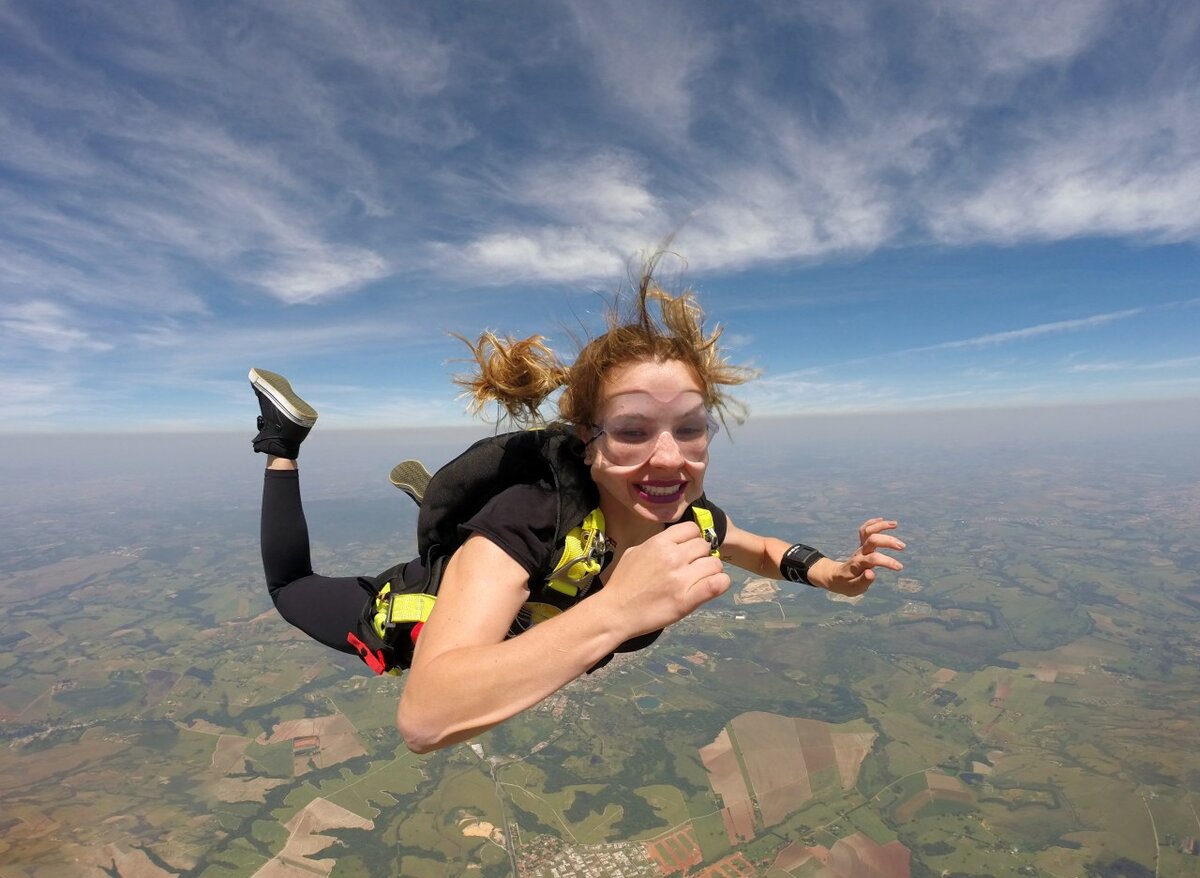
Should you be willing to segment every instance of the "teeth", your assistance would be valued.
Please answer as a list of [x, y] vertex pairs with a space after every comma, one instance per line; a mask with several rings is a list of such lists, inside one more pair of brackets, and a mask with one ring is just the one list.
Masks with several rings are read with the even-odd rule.
[[680, 487], [679, 485], [669, 486], [658, 486], [642, 485], [641, 489], [646, 493], [653, 496], [668, 496], [677, 493]]

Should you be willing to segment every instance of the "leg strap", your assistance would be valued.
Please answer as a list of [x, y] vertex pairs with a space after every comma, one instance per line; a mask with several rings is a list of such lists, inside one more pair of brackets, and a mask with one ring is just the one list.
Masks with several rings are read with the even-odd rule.
[[377, 674], [390, 673], [396, 675], [411, 666], [413, 651], [422, 626], [432, 612], [447, 558], [440, 557], [425, 566], [426, 574], [422, 581], [413, 585], [406, 585], [404, 574], [407, 564], [397, 565], [376, 578], [376, 593], [367, 601], [356, 631], [348, 633], [347, 640], [368, 666]]

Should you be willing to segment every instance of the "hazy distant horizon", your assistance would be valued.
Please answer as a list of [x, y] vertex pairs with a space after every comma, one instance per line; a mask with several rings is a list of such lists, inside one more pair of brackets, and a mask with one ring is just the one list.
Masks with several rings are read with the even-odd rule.
[[[918, 469], [935, 479], [938, 461], [952, 459], [963, 464], [999, 452], [1018, 456], [1047, 451], [1068, 455], [1113, 445], [1112, 458], [1120, 459], [1123, 448], [1152, 450], [1172, 466], [1186, 463], [1200, 433], [1200, 401], [1189, 400], [866, 415], [752, 416], [743, 424], [730, 423], [715, 440], [705, 486], [715, 497], [747, 476], [820, 481], [825, 468], [861, 468], [863, 500], [869, 502], [873, 486]], [[248, 410], [245, 430], [183, 433], [0, 433], [0, 475], [6, 486], [0, 505], [11, 509], [31, 504], [46, 508], [87, 497], [102, 505], [134, 498], [143, 507], [234, 505], [256, 512], [264, 458], [251, 452], [252, 413]], [[368, 503], [379, 502], [388, 517], [397, 509], [397, 494], [386, 480], [390, 467], [404, 458], [419, 458], [433, 470], [456, 456], [472, 442], [497, 431], [495, 425], [482, 422], [456, 427], [341, 428], [331, 419], [321, 421], [305, 442], [300, 460], [307, 500], [356, 496]], [[921, 489], [937, 491], [935, 483]]]
[[[888, 408], [847, 411], [818, 411], [795, 413], [758, 412], [752, 408], [744, 424], [729, 420], [728, 429], [736, 433], [747, 428], [806, 421], [851, 423], [856, 421], [885, 419], [893, 423], [931, 419], [962, 424], [976, 420], [989, 422], [996, 418], [1007, 420], [1017, 416], [1042, 421], [1051, 420], [1058, 414], [1094, 413], [1097, 418], [1109, 413], [1137, 410], [1171, 409], [1173, 415], [1182, 416], [1183, 422], [1200, 428], [1200, 394], [1102, 401], [1085, 400], [1068, 402], [1039, 400], [1028, 403], [895, 409]], [[321, 433], [366, 434], [381, 432], [400, 432], [421, 435], [446, 435], [499, 432], [517, 428], [509, 423], [468, 416], [464, 412], [464, 419], [458, 422], [405, 424], [401, 422], [364, 426], [355, 421], [340, 425], [334, 417], [327, 416], [319, 421]], [[213, 436], [239, 432], [253, 433], [250, 426], [241, 431], [228, 427], [173, 426], [141, 427], [26, 429], [6, 429], [0, 424], [0, 440], [60, 436]], [[248, 400], [244, 420], [251, 425], [257, 412], [252, 400]]]

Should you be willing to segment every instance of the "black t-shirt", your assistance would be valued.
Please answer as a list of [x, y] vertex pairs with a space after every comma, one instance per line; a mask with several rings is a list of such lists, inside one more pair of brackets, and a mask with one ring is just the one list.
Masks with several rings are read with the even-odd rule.
[[[474, 532], [488, 538], [515, 560], [532, 578], [553, 563], [549, 556], [553, 550], [557, 512], [557, 497], [553, 488], [543, 484], [519, 484], [508, 488], [490, 499], [479, 512], [459, 527], [459, 535], [463, 543]], [[531, 592], [535, 585], [531, 582]]]
[[[571, 607], [580, 600], [545, 586], [545, 579], [558, 561], [553, 543], [557, 510], [557, 498], [553, 488], [544, 484], [523, 484], [510, 487], [495, 496], [474, 516], [458, 528], [464, 541], [472, 534], [477, 533], [491, 540], [517, 562], [529, 575], [530, 597], [519, 612], [508, 634], [512, 636]], [[617, 647], [617, 652], [628, 652], [648, 647], [662, 633], [660, 629], [629, 640]], [[711, 511], [719, 543], [723, 542], [727, 529], [727, 518], [724, 512], [702, 497], [700, 503]], [[611, 661], [611, 653], [590, 670], [594, 671]], [[589, 593], [603, 586], [597, 582]], [[679, 520], [692, 520], [690, 513]]]
[[[514, 559], [531, 577], [530, 590], [536, 593], [538, 585], [531, 579], [546, 576], [558, 559], [552, 557], [557, 509], [557, 498], [553, 488], [543, 484], [523, 484], [510, 487], [495, 496], [470, 520], [458, 527], [463, 541], [474, 532], [487, 537]], [[711, 511], [719, 542], [723, 542], [727, 528], [726, 514], [702, 496], [701, 503]], [[692, 520], [689, 513], [679, 520]]]

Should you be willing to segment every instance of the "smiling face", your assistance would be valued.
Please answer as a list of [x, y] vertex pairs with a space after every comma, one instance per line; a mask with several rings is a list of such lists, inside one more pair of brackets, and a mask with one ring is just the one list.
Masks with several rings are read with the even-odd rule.
[[616, 368], [605, 378], [601, 405], [594, 420], [599, 431], [588, 445], [587, 461], [601, 497], [601, 508], [610, 529], [644, 529], [648, 534], [658, 526], [679, 520], [703, 491], [703, 480], [708, 461], [707, 441], [710, 422], [699, 383], [690, 369], [680, 361], [648, 362], [644, 361]]

